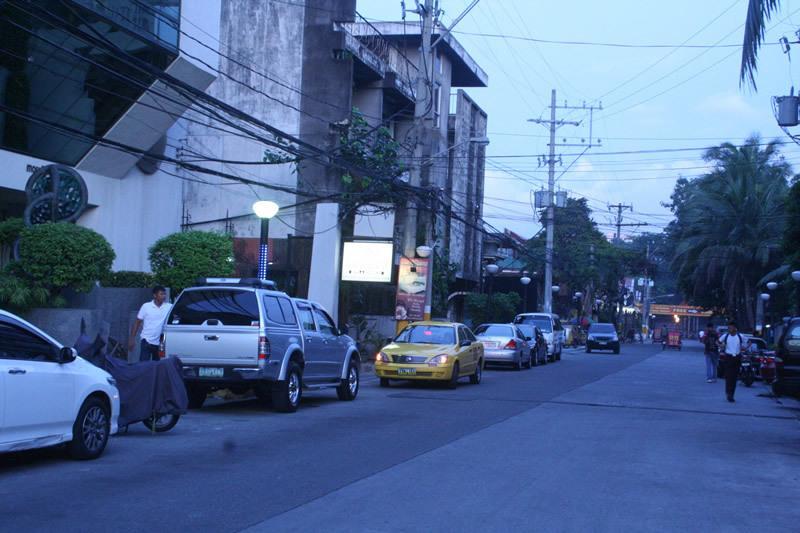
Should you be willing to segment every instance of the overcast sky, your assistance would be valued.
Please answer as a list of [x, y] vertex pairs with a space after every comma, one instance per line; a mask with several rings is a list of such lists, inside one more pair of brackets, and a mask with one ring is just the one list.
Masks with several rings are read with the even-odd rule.
[[[559, 104], [581, 105], [602, 100], [604, 110], [595, 112], [593, 137], [603, 142], [576, 160], [583, 147], [559, 147], [563, 163], [556, 174], [566, 171], [556, 184], [573, 196], [586, 196], [604, 233], [612, 231], [607, 204], [632, 204], [636, 212], [626, 214], [626, 222], [646, 222], [651, 226], [627, 229], [626, 233], [660, 230], [670, 217], [660, 203], [668, 200], [677, 177], [701, 175], [704, 165], [698, 148], [725, 141], [740, 143], [754, 131], [769, 139], [789, 140], [777, 126], [771, 111], [771, 96], [789, 93], [793, 82], [789, 59], [775, 43], [783, 34], [793, 40], [800, 21], [800, 1], [783, 0], [783, 10], [773, 17], [759, 61], [758, 92], [738, 86], [740, 51], [739, 47], [690, 48], [699, 45], [741, 45], [747, 0], [612, 0], [570, 0], [559, 2], [524, 0], [482, 0], [458, 25], [456, 37], [489, 75], [489, 88], [467, 90], [489, 114], [489, 137], [485, 210], [486, 221], [501, 229], [505, 227], [531, 237], [539, 228], [528, 200], [531, 191], [546, 183], [546, 168], [539, 168], [536, 155], [547, 153], [546, 127], [527, 122], [526, 118], [549, 117], [550, 90], [555, 87]], [[358, 11], [369, 19], [400, 20], [400, 1], [358, 0]], [[559, 117], [585, 121], [581, 127], [562, 126], [557, 135], [559, 142], [579, 143], [589, 137], [588, 114], [581, 111], [559, 112]], [[670, 45], [666, 47], [622, 47], [536, 43], [513, 37], [566, 41], [644, 45]], [[449, 24], [471, 0], [441, 0], [445, 24]], [[800, 148], [793, 144], [783, 147], [788, 162], [800, 164]], [[667, 149], [671, 152], [606, 155], [602, 153]], [[512, 37], [504, 38], [473, 35], [468, 33], [503, 34]], [[800, 62], [800, 44], [792, 51]]]

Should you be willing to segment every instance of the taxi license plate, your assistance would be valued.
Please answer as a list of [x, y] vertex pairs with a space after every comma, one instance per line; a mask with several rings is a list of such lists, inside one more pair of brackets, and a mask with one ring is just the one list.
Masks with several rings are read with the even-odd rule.
[[224, 368], [218, 368], [200, 367], [198, 371], [199, 378], [200, 377], [220, 378], [224, 377]]
[[398, 370], [398, 375], [415, 375], [416, 373], [416, 369], [410, 368], [401, 368], [399, 369]]

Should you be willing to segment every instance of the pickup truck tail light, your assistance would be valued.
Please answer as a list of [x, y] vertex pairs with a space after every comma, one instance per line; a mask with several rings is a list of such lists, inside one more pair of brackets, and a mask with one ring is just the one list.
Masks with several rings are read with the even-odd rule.
[[260, 336], [258, 344], [258, 359], [259, 367], [264, 367], [267, 361], [270, 357], [270, 344], [268, 338], [265, 336]]
[[166, 356], [166, 336], [163, 332], [160, 336], [158, 354], [158, 358], [163, 360]]
[[504, 349], [508, 350], [512, 350], [517, 348], [517, 344], [515, 340], [511, 339], [506, 345]]

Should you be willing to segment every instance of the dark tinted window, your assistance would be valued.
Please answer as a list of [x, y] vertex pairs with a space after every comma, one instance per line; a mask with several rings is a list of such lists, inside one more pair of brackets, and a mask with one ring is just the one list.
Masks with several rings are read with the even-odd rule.
[[514, 335], [512, 326], [498, 325], [480, 325], [476, 330], [476, 335], [481, 336], [513, 337]]
[[592, 324], [589, 328], [589, 333], [608, 333], [610, 334], [615, 333], [615, 327], [611, 324]]
[[336, 329], [331, 319], [327, 315], [327, 314], [317, 309], [314, 309], [314, 314], [321, 333], [326, 335], [335, 336], [336, 334]]
[[254, 292], [225, 289], [206, 289], [184, 292], [177, 301], [168, 320], [168, 324], [193, 325], [199, 325], [209, 320], [217, 320], [226, 326], [258, 326], [260, 322], [257, 300]]
[[553, 331], [552, 326], [551, 320], [546, 317], [534, 316], [524, 316], [517, 319], [517, 322], [523, 324], [531, 324], [537, 326], [542, 332], [549, 333]]
[[475, 336], [471, 330], [469, 328], [465, 327], [464, 330], [466, 333], [467, 339], [474, 342], [475, 341], [477, 340]]
[[4, 322], [0, 322], [0, 359], [30, 360], [33, 361], [52, 361], [55, 354], [55, 347], [45, 340], [23, 328], [10, 324]]
[[316, 330], [313, 314], [309, 306], [301, 305], [298, 308], [301, 324], [304, 330], [307, 331], [315, 332]]
[[285, 325], [292, 325], [296, 324], [296, 320], [294, 312], [288, 299], [275, 296], [265, 295], [263, 301], [266, 315], [268, 320], [274, 323]]

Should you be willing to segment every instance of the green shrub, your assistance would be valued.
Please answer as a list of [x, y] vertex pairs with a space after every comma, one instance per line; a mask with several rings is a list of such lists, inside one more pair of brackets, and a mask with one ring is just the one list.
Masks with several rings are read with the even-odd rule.
[[108, 287], [133, 288], [152, 288], [156, 283], [154, 275], [146, 272], [130, 271], [119, 271], [112, 272], [102, 280], [103, 286]]
[[466, 296], [465, 303], [465, 310], [472, 321], [474, 327], [484, 323], [508, 323], [512, 321], [516, 314], [521, 301], [520, 295], [515, 292], [509, 292], [507, 293], [495, 293], [490, 297], [486, 294], [471, 293]]
[[5, 245], [11, 245], [19, 236], [25, 227], [25, 225], [22, 218], [10, 218], [0, 222], [0, 246]]
[[174, 294], [187, 287], [194, 285], [198, 277], [221, 277], [230, 276], [234, 273], [233, 250], [233, 242], [231, 237], [224, 234], [198, 231], [189, 231], [169, 235], [156, 242], [149, 250], [149, 257], [153, 273], [157, 282], [171, 288]]
[[93, 230], [68, 223], [47, 223], [26, 228], [22, 231], [20, 240], [18, 270], [33, 287], [46, 288], [54, 296], [59, 295], [63, 289], [69, 288], [81, 292], [88, 292], [96, 281], [104, 278], [109, 274], [115, 253], [105, 238]]

